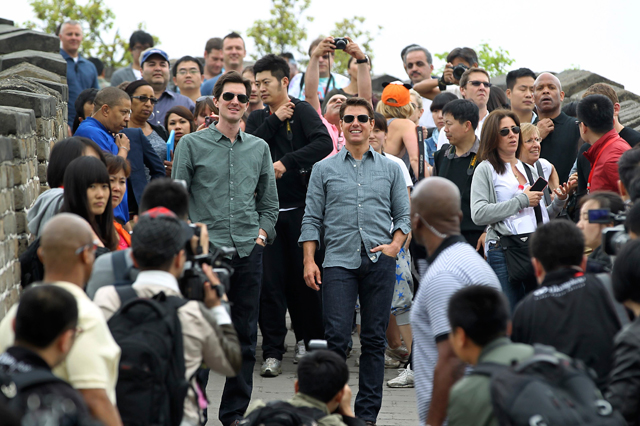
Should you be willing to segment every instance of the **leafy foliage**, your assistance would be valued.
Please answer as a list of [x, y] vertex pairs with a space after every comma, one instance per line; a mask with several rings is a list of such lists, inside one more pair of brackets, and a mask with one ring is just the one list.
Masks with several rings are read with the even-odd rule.
[[[509, 69], [507, 68], [515, 62], [515, 61], [510, 55], [508, 51], [501, 48], [502, 47], [492, 48], [488, 43], [484, 42], [475, 48], [478, 58], [479, 66], [485, 69], [491, 77], [507, 73]], [[449, 52], [435, 53], [434, 56], [444, 62], [445, 62]], [[445, 65], [443, 65], [433, 72], [436, 75], [441, 75], [444, 71]]]

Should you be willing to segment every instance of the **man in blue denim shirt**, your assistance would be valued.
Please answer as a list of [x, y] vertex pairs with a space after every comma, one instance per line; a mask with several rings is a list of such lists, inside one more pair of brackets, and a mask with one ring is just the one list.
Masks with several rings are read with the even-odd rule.
[[[323, 317], [328, 348], [346, 358], [346, 352], [351, 335], [352, 322], [356, 298], [360, 297], [362, 322], [359, 391], [355, 403], [355, 415], [374, 425], [381, 405], [384, 374], [385, 333], [388, 324], [395, 280], [395, 258], [410, 231], [409, 202], [406, 193], [406, 186], [400, 166], [369, 148], [368, 138], [373, 126], [373, 111], [368, 101], [361, 98], [350, 98], [340, 107], [341, 126], [345, 139], [345, 148], [336, 155], [316, 164], [312, 172], [306, 198], [306, 206], [299, 243], [303, 243], [304, 259], [304, 276], [306, 285], [318, 291], [322, 285]], [[326, 247], [323, 282], [314, 258], [323, 228]]]

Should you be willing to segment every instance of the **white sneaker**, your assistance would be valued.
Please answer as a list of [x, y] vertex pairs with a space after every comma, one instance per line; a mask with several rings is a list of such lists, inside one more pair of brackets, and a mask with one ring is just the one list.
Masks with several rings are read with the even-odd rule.
[[261, 376], [266, 377], [276, 377], [282, 373], [281, 361], [274, 358], [267, 358], [262, 365], [261, 370]]
[[392, 368], [396, 368], [400, 367], [401, 362], [398, 360], [394, 359], [387, 354], [385, 352], [385, 368], [389, 368], [388, 369]]
[[400, 371], [399, 376], [395, 378], [388, 381], [386, 386], [393, 388], [414, 388], [414, 372], [408, 366], [407, 368], [398, 370]]
[[298, 364], [299, 360], [307, 354], [307, 353], [304, 341], [301, 340], [296, 343], [295, 348], [295, 352], [294, 356], [293, 361], [294, 364]]

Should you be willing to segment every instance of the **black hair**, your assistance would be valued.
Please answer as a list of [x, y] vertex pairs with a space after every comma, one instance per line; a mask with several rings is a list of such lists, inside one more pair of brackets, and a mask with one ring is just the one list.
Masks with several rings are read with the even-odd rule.
[[385, 134], [388, 133], [388, 128], [387, 119], [385, 118], [383, 114], [376, 112], [374, 114], [374, 128], [377, 129], [381, 130], [385, 132]]
[[338, 355], [334, 352], [326, 350], [318, 350], [309, 353], [304, 357], [300, 359], [297, 371], [299, 392], [303, 394], [314, 398], [326, 403], [330, 401], [343, 389], [349, 378], [349, 371], [346, 363], [343, 358]]
[[448, 317], [452, 332], [459, 326], [476, 345], [483, 347], [498, 338], [506, 336], [509, 319], [509, 306], [503, 294], [491, 287], [484, 285], [470, 285], [457, 291], [451, 296], [448, 306]]
[[566, 104], [562, 107], [562, 112], [571, 117], [577, 118], [577, 108], [579, 101], [573, 101]]
[[[295, 62], [295, 58], [293, 54], [289, 52], [284, 52], [278, 55], [284, 59], [290, 60], [294, 60]], [[244, 74], [244, 71], [243, 72]]]
[[153, 38], [150, 34], [142, 30], [138, 30], [133, 32], [130, 38], [129, 43], [129, 50], [132, 50], [136, 44], [149, 45], [149, 47], [154, 47], [154, 42]]
[[467, 47], [459, 48], [459, 47], [452, 50], [448, 55], [446, 60], [450, 64], [454, 59], [458, 58], [462, 58], [466, 62], [472, 67], [476, 64], [478, 64], [477, 54], [474, 49]]
[[164, 207], [170, 210], [174, 213], [182, 220], [187, 220], [189, 212], [188, 208], [189, 200], [189, 194], [183, 185], [169, 178], [160, 178], [153, 180], [147, 184], [140, 200], [139, 212], [142, 213], [156, 207]]
[[66, 170], [70, 162], [84, 155], [87, 148], [91, 148], [100, 156], [100, 160], [106, 165], [106, 160], [103, 152], [99, 146], [93, 141], [85, 137], [74, 136], [65, 139], [56, 143], [55, 144], [50, 154], [49, 163], [47, 167], [47, 182], [50, 188], [58, 188], [63, 186], [64, 176]]
[[439, 111], [443, 109], [445, 105], [454, 100], [459, 99], [454, 93], [450, 92], [443, 92], [435, 96], [430, 106], [430, 111], [432, 112]]
[[339, 114], [341, 121], [344, 116], [345, 110], [349, 107], [355, 107], [360, 106], [366, 108], [368, 112], [368, 116], [372, 119], [374, 118], [374, 111], [371, 105], [371, 103], [363, 98], [357, 97], [353, 97], [346, 99], [344, 103], [342, 104], [340, 109]]
[[631, 182], [628, 188], [626, 186], [625, 188], [631, 201], [634, 203], [640, 198], [640, 176], [636, 176]]
[[640, 240], [629, 240], [620, 250], [613, 265], [611, 281], [614, 295], [617, 301], [621, 303], [630, 300], [640, 304], [640, 268], [637, 267], [640, 263]]
[[[118, 241], [113, 223], [114, 217], [112, 205], [109, 174], [104, 163], [95, 157], [83, 156], [70, 162], [64, 174], [64, 201], [60, 211], [79, 215], [89, 223], [106, 248], [112, 251], [117, 248]], [[91, 213], [87, 197], [87, 190], [91, 185], [96, 183], [109, 185], [109, 194], [103, 214], [96, 216]]]
[[625, 223], [625, 227], [627, 230], [632, 232], [639, 236], [640, 236], [640, 203], [638, 203], [633, 205], [633, 206], [627, 213]]
[[460, 99], [456, 99], [446, 104], [442, 110], [442, 115], [449, 114], [461, 124], [463, 124], [468, 121], [472, 123], [471, 124], [474, 131], [477, 128], [479, 120], [479, 109], [477, 105], [470, 100]]
[[104, 64], [99, 58], [91, 57], [87, 59], [96, 67], [97, 73], [98, 76], [102, 75], [102, 74], [104, 70]]
[[105, 157], [107, 162], [106, 164], [109, 175], [114, 175], [121, 171], [124, 173], [126, 178], [130, 178], [131, 167], [128, 161], [124, 158], [118, 155], [114, 155], [110, 153], [105, 153]]
[[598, 134], [603, 134], [613, 129], [614, 108], [613, 104], [609, 98], [603, 95], [598, 94], [594, 94], [581, 99], [577, 107], [577, 111], [578, 119], [595, 133]]
[[582, 263], [585, 244], [584, 236], [580, 229], [572, 222], [566, 220], [554, 219], [538, 227], [530, 240], [530, 252], [532, 257], [540, 261], [545, 271], [548, 273], [563, 267], [580, 266]]
[[489, 98], [487, 104], [487, 108], [488, 112], [498, 109], [511, 109], [509, 100], [504, 91], [498, 85], [492, 86], [489, 94]]
[[630, 187], [631, 183], [636, 177], [640, 176], [640, 145], [624, 152], [620, 157], [618, 161], [618, 170], [619, 178], [623, 186], [627, 189]]
[[72, 125], [72, 133], [75, 133], [80, 124], [80, 118], [86, 119], [84, 111], [84, 104], [90, 101], [93, 105], [93, 102], [99, 90], [95, 88], [90, 88], [84, 90], [79, 94], [74, 103], [74, 107], [76, 114], [76, 116]]
[[197, 59], [191, 56], [186, 55], [182, 57], [175, 62], [172, 69], [172, 73], [173, 77], [176, 77], [177, 75], [178, 66], [182, 63], [185, 62], [195, 62], [197, 65], [201, 75], [204, 73], [204, 67], [202, 63]]
[[124, 90], [130, 97], [131, 98], [139, 87], [146, 86], [151, 86], [151, 84], [145, 80], [144, 79], [140, 79], [129, 83], [124, 89]]
[[76, 327], [78, 320], [78, 307], [75, 298], [69, 291], [54, 285], [42, 285], [38, 286], [30, 286], [23, 291], [15, 318], [15, 340], [18, 345], [25, 344], [41, 349], [45, 349], [53, 343], [57, 337], [66, 331]]
[[596, 201], [599, 205], [598, 209], [609, 209], [611, 213], [616, 214], [625, 211], [625, 204], [620, 195], [614, 192], [610, 191], [596, 191], [584, 196], [580, 199], [579, 206], [577, 206], [581, 209], [583, 205], [589, 201]]
[[273, 54], [268, 54], [258, 60], [254, 65], [254, 75], [264, 71], [270, 71], [273, 76], [279, 81], [284, 77], [290, 78], [290, 68], [288, 62], [284, 59], [280, 57]]
[[536, 75], [531, 69], [527, 68], [518, 68], [520, 69], [513, 70], [507, 73], [506, 80], [506, 85], [509, 90], [513, 90], [515, 86], [516, 82], [518, 78], [529, 77], [536, 79]]
[[[252, 89], [250, 80], [244, 78], [241, 74], [236, 71], [230, 71], [222, 74], [217, 80], [212, 91], [212, 95], [217, 99], [221, 98], [224, 88], [225, 84], [230, 83], [237, 83], [244, 84], [246, 92], [247, 97], [249, 97]], [[282, 61], [285, 61], [281, 58], [278, 58]], [[255, 65], [254, 68], [255, 71]]]

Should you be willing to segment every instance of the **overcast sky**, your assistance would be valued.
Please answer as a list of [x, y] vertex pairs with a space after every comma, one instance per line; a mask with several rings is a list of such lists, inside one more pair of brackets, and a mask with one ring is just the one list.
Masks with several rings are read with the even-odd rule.
[[[304, 46], [320, 34], [327, 35], [333, 28], [336, 21], [355, 16], [365, 16], [365, 27], [375, 33], [378, 24], [384, 28], [373, 43], [374, 74], [386, 73], [406, 79], [399, 54], [403, 47], [411, 43], [423, 45], [433, 53], [445, 52], [459, 46], [475, 47], [484, 42], [508, 50], [515, 62], [513, 68], [528, 67], [537, 72], [546, 70], [557, 71], [577, 67], [597, 73], [622, 84], [629, 90], [640, 95], [640, 0], [611, 0], [606, 2], [589, 0], [487, 1], [456, 0], [452, 1], [396, 0], [386, 2], [366, 0], [313, 0], [306, 14], [314, 17], [314, 22], [306, 24], [309, 36]], [[125, 0], [107, 0], [116, 17], [116, 28], [127, 38], [141, 20], [145, 22], [148, 31], [160, 38], [161, 46], [173, 59], [187, 54], [201, 57], [207, 39], [216, 36], [222, 37], [233, 29], [245, 33], [255, 19], [269, 19], [270, 0], [221, 0], [206, 2], [144, 2]], [[0, 15], [20, 23], [34, 18], [27, 0], [7, 1]], [[247, 38], [247, 51], [252, 52], [252, 40]], [[434, 57], [435, 69], [443, 64]]]

